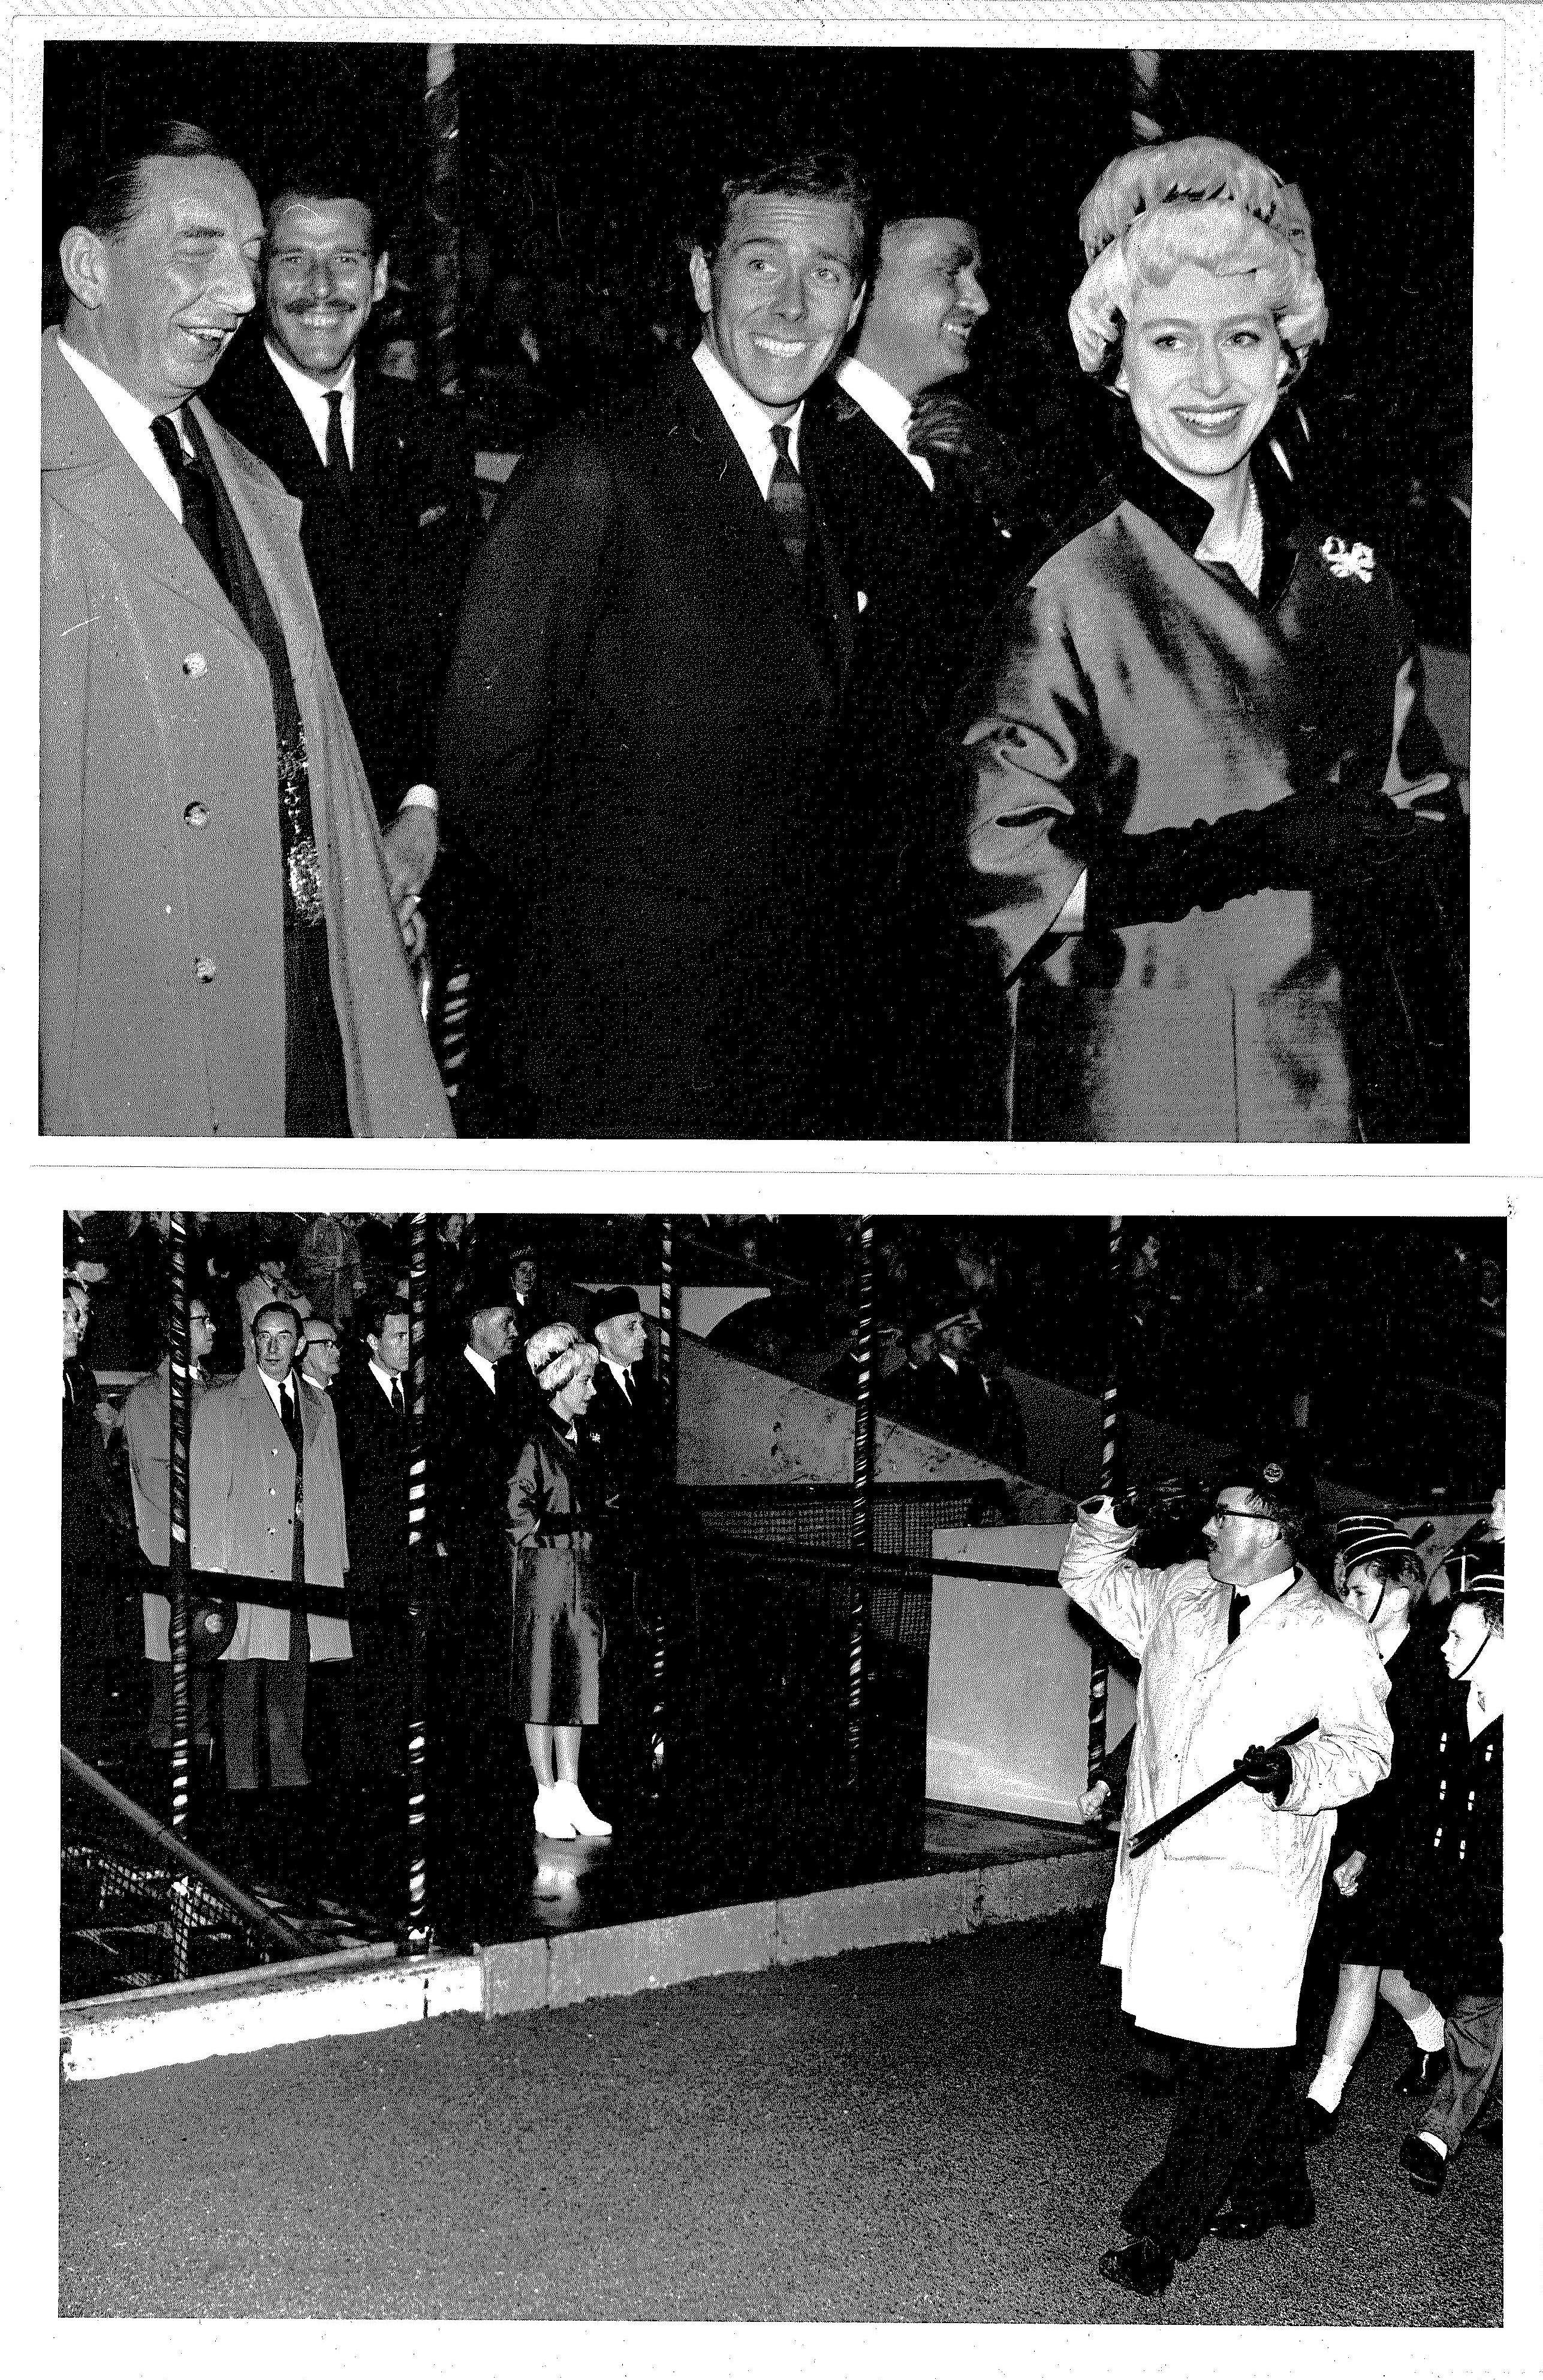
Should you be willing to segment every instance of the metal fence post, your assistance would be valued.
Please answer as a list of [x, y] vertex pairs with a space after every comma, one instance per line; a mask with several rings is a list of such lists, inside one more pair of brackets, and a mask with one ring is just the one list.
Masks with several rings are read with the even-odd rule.
[[[852, 1549], [860, 1557], [871, 1555], [873, 1543], [872, 1500], [874, 1439], [872, 1388], [874, 1322], [874, 1220], [864, 1217], [860, 1222], [860, 1263], [857, 1350], [857, 1377], [855, 1413], [852, 1526]], [[857, 1791], [860, 1769], [865, 1651], [866, 1577], [860, 1558], [853, 1571], [850, 1599], [847, 1674], [846, 1778], [848, 1791]]]
[[432, 1938], [428, 1912], [426, 1804], [429, 1569], [427, 1339], [429, 1279], [429, 1219], [425, 1212], [412, 1217], [408, 1307], [409, 1354], [408, 1448], [407, 1524], [408, 1617], [411, 1643], [407, 1755], [407, 1912], [406, 1946], [409, 1952], [424, 1949]]
[[[1121, 1433], [1119, 1367], [1124, 1310], [1122, 1259], [1123, 1218], [1110, 1218], [1106, 1267], [1107, 1323], [1108, 1343], [1106, 1381], [1103, 1398], [1100, 1484], [1102, 1493], [1112, 1498], [1120, 1492]], [[1107, 1751], [1107, 1714], [1109, 1670], [1107, 1636], [1100, 1630], [1093, 1639], [1089, 1673], [1087, 1782], [1090, 1791], [1101, 1776]]]

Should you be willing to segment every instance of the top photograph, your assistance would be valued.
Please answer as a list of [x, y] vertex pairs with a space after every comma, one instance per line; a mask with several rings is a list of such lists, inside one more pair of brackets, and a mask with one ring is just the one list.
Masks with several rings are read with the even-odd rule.
[[112, 42], [48, 42], [43, 115], [40, 1128], [47, 1135], [988, 1143], [1464, 1144], [1469, 1138], [1468, 890], [1475, 80], [1470, 53]]

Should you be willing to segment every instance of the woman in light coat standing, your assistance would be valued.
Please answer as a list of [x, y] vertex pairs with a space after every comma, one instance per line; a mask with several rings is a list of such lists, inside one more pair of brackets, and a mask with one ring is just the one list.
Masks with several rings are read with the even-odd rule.
[[[1123, 2005], [1142, 2028], [1173, 2037], [1180, 2048], [1172, 2127], [1164, 2157], [1128, 2200], [1121, 2216], [1132, 2241], [1102, 2259], [1105, 2277], [1141, 2294], [1158, 2294], [1206, 2230], [1234, 2240], [1313, 2222], [1297, 2101], [1286, 2073], [1302, 1975], [1339, 1806], [1371, 1789], [1391, 1763], [1386, 1677], [1366, 1624], [1320, 1590], [1293, 1556], [1306, 1523], [1306, 1503], [1280, 1463], [1236, 1467], [1206, 1527], [1209, 1557], [1152, 1571], [1127, 1559], [1136, 1532], [1120, 1526], [1105, 1498], [1080, 1509], [1060, 1569], [1063, 1590], [1140, 1661], [1136, 1740], [1102, 1960], [1123, 1973]], [[1131, 1855], [1133, 1834], [1234, 1769], [1243, 1780], [1137, 1860]], [[1311, 1721], [1312, 1730], [1286, 1750], [1279, 1740]]]

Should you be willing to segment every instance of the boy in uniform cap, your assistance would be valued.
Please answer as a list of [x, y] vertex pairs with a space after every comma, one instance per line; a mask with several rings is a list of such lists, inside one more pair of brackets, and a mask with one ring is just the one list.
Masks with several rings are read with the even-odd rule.
[[1342, 1516], [1335, 1528], [1334, 1588], [1368, 1627], [1389, 1679], [1388, 1718], [1393, 1732], [1392, 1762], [1387, 1779], [1343, 1812], [1334, 1840], [1331, 1876], [1337, 1898], [1338, 1989], [1323, 2056], [1304, 2104], [1304, 2131], [1310, 2145], [1334, 2131], [1342, 2095], [1372, 2026], [1379, 1994], [1406, 2022], [1415, 2043], [1415, 2057], [1394, 2087], [1408, 2096], [1429, 2090], [1442, 2061], [1444, 2022], [1440, 2009], [1404, 1973], [1429, 1885], [1423, 1839], [1431, 1760], [1451, 1701], [1451, 1688], [1434, 1633], [1418, 1616], [1428, 1582], [1409, 1534], [1380, 1512]]
[[[1368, 1791], [1389, 1769], [1388, 1682], [1366, 1627], [1322, 1590], [1294, 1559], [1308, 1524], [1310, 1488], [1294, 1484], [1281, 1462], [1231, 1468], [1205, 1528], [1209, 1558], [1145, 1569], [1129, 1557], [1137, 1532], [1121, 1525], [1107, 1497], [1080, 1507], [1060, 1569], [1062, 1589], [1140, 1661], [1136, 1742], [1102, 1957], [1123, 1971], [1123, 2005], [1143, 2029], [1172, 2037], [1177, 2054], [1173, 2118], [1164, 2155], [1122, 2209], [1129, 2243], [1100, 2259], [1103, 2276], [1136, 2294], [1159, 2295], [1206, 2233], [1235, 2242], [1315, 2220], [1296, 2097], [1288, 2075], [1302, 1976], [1338, 1807]], [[1213, 1800], [1139, 1858], [1131, 1857], [1132, 1835], [1232, 1770], [1245, 1787]]]
[[[1441, 1733], [1427, 1815], [1427, 1852], [1434, 1875], [1428, 1937], [1413, 1966], [1446, 2009], [1445, 2043], [1447, 2068], [1423, 2117], [1400, 2148], [1400, 2163], [1414, 2189], [1434, 2196], [1443, 2188], [1449, 2164], [1482, 2111], [1499, 2075], [1502, 2052], [1502, 1926], [1503, 1718], [1505, 1682], [1503, 1544], [1495, 1542], [1457, 1557], [1450, 1621], [1442, 1651], [1449, 1675], [1464, 1697]], [[1499, 2118], [1493, 2117], [1484, 2129], [1498, 2137]]]

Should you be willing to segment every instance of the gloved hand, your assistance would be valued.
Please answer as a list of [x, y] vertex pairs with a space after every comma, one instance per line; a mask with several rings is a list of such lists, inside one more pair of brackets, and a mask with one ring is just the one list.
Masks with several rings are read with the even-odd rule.
[[1432, 826], [1386, 802], [1318, 791], [1289, 795], [1261, 809], [1240, 811], [1209, 822], [1116, 837], [1089, 856], [1086, 919], [1088, 929], [1180, 920], [1194, 909], [1213, 910], [1262, 889], [1309, 890], [1346, 886], [1402, 867], [1434, 847]]
[[1270, 1794], [1279, 1807], [1293, 1781], [1294, 1767], [1289, 1751], [1282, 1745], [1270, 1746], [1251, 1745], [1244, 1756], [1233, 1763], [1234, 1771], [1258, 1792]]

